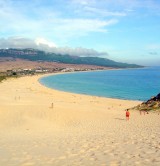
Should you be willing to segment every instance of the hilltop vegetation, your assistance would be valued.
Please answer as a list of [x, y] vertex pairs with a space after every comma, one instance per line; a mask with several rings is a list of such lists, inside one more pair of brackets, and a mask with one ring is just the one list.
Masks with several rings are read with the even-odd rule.
[[0, 82], [5, 79], [7, 78], [4, 76], [0, 76]]
[[67, 64], [77, 64], [94, 65], [106, 67], [121, 68], [132, 68], [143, 67], [135, 64], [131, 64], [116, 62], [115, 61], [104, 58], [94, 57], [80, 57], [76, 56], [64, 55], [52, 53], [48, 53], [43, 51], [32, 49], [0, 49], [0, 57], [9, 57], [23, 59], [33, 61], [42, 61], [55, 62]]
[[153, 97], [147, 101], [142, 103], [143, 104], [139, 104], [138, 106], [131, 108], [132, 109], [142, 111], [148, 111], [146, 112], [151, 111], [159, 111], [160, 113], [160, 92], [157, 96]]

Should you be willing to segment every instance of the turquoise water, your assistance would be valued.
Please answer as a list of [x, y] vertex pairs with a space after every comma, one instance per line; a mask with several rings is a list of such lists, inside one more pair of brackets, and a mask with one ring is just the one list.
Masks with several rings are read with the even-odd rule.
[[152, 96], [157, 95], [160, 91], [160, 67], [149, 67], [151, 68], [136, 69], [114, 70], [87, 72], [68, 73], [57, 75], [44, 77], [39, 80], [41, 84], [42, 84], [50, 88], [52, 88], [63, 91], [90, 95], [108, 97], [113, 98], [133, 100], [139, 100], [143, 101], [147, 100]]

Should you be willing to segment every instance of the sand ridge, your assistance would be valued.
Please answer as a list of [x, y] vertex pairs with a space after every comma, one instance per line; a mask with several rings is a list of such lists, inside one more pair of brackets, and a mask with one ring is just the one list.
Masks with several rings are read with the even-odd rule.
[[141, 102], [113, 99], [68, 93], [50, 89], [43, 86], [37, 80], [42, 76], [28, 76], [15, 79], [9, 79], [0, 84], [0, 146], [0, 165], [10, 166], [24, 166], [28, 165], [43, 166], [59, 166], [63, 165], [70, 166], [79, 165], [94, 166], [105, 165], [103, 166], [114, 165], [141, 165], [156, 166], [160, 165], [160, 141], [159, 143], [160, 132], [159, 125], [160, 127], [159, 115], [152, 113], [144, 115], [140, 115], [137, 111], [131, 112], [131, 117], [129, 121], [125, 121], [125, 109], [139, 104]]

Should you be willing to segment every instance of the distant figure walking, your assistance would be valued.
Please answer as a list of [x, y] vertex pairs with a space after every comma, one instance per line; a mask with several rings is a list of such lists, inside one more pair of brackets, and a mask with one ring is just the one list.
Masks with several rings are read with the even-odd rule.
[[51, 105], [51, 108], [55, 107], [54, 106], [53, 102]]
[[149, 114], [147, 110], [140, 110], [140, 115], [142, 115], [142, 111], [145, 116], [146, 113]]
[[128, 109], [126, 111], [126, 120], [129, 120], [130, 113]]

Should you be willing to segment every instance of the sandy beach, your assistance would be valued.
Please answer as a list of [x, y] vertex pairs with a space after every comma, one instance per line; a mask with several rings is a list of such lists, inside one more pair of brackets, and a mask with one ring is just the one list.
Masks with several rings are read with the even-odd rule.
[[22, 78], [4, 80], [0, 85], [0, 165], [3, 166], [136, 166], [160, 166], [160, 115], [154, 113], [150, 113], [145, 115], [140, 115], [138, 111], [132, 111], [129, 122], [125, 120], [125, 109], [135, 106], [141, 102], [137, 101], [130, 101], [91, 96], [68, 93], [50, 89], [41, 85], [38, 81], [41, 76], [27, 76]]

